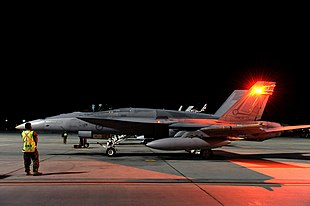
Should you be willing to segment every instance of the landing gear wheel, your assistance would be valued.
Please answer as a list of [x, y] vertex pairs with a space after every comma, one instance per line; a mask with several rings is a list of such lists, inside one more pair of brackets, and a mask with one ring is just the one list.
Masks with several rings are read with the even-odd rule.
[[213, 151], [210, 149], [203, 149], [200, 151], [200, 155], [205, 159], [210, 159], [213, 155]]
[[85, 143], [84, 146], [86, 148], [90, 147], [89, 146], [89, 143]]
[[116, 150], [112, 147], [108, 148], [107, 147], [106, 154], [108, 156], [115, 156], [116, 152]]

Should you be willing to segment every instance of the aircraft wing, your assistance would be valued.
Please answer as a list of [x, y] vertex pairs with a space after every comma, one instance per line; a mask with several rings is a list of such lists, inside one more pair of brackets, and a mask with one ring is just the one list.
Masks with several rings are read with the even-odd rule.
[[[174, 123], [176, 122], [168, 119], [141, 118], [135, 118], [137, 117], [132, 118], [128, 117], [119, 117], [107, 118], [97, 117], [85, 116], [83, 117], [77, 117], [82, 120], [96, 125], [100, 125], [106, 128], [110, 128], [114, 130], [119, 132], [120, 134], [135, 135], [143, 135], [150, 136], [158, 138], [165, 136], [168, 136], [168, 128], [170, 124]], [[154, 135], [154, 131], [156, 132]]]
[[162, 125], [166, 125], [170, 129], [187, 130], [191, 131], [194, 129], [199, 129], [207, 127], [216, 123], [221, 122], [222, 125], [227, 125], [225, 126], [231, 125], [233, 124], [226, 123], [219, 121], [211, 119], [210, 120], [204, 119], [184, 119], [166, 118], [160, 119], [146, 118], [142, 118], [120, 117], [108, 118], [96, 117], [88, 116], [85, 116], [81, 117], [77, 117], [77, 118], [90, 123], [107, 127], [115, 127], [115, 125], [125, 124], [128, 125]]
[[106, 125], [110, 123], [118, 123], [116, 122], [123, 123], [129, 123], [146, 124], [169, 124], [176, 123], [177, 121], [169, 119], [161, 119], [143, 118], [132, 118], [128, 117], [112, 118], [107, 118], [93, 117], [89, 117], [83, 116], [85, 117], [77, 117], [77, 118], [90, 123], [95, 124], [102, 125]]

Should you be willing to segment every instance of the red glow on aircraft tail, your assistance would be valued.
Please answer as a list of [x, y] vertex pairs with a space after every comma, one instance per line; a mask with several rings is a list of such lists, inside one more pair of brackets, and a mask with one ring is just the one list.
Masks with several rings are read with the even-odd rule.
[[260, 120], [261, 117], [265, 108], [267, 102], [270, 95], [272, 95], [274, 90], [275, 84], [275, 82], [263, 81], [257, 81], [239, 101], [238, 101], [225, 113], [219, 118], [221, 120], [239, 123], [249, 121], [255, 121]]
[[268, 95], [272, 95], [274, 90], [275, 84], [275, 82], [270, 82], [260, 81], [258, 82], [251, 87], [250, 92], [251, 95], [260, 95], [264, 94]]

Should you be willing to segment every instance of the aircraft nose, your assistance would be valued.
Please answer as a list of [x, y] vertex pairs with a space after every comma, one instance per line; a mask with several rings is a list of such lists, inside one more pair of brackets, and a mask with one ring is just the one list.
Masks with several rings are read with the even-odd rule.
[[15, 127], [16, 129], [21, 130], [25, 128], [25, 123], [21, 124], [20, 124]]
[[[38, 120], [33, 120], [28, 122], [31, 123], [32, 127], [32, 129], [37, 130], [39, 130], [44, 129], [45, 125], [45, 121], [41, 119], [36, 119]], [[21, 124], [16, 126], [15, 128], [19, 130], [21, 130], [25, 129], [25, 124], [27, 123], [23, 123]]]

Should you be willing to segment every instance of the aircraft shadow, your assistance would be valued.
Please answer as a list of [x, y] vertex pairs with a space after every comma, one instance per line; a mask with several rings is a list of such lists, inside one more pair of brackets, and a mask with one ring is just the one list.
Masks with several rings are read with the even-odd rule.
[[141, 152], [137, 153], [132, 153], [120, 152], [116, 154], [112, 157], [108, 157], [105, 153], [100, 153], [96, 152], [92, 153], [80, 152], [74, 152], [76, 153], [72, 153], [54, 154], [48, 154], [51, 155], [59, 156], [63, 155], [66, 156], [70, 155], [75, 156], [86, 156], [93, 157], [98, 156], [105, 157], [109, 159], [116, 159], [122, 157], [157, 157], [163, 159], [170, 159], [168, 158], [175, 159], [187, 159], [192, 160], [197, 159], [204, 159], [198, 155], [194, 155], [189, 153], [163, 153], [165, 152], [157, 153], [150, 153], [144, 152], [146, 153]]
[[63, 155], [68, 156], [68, 155], [77, 156], [94, 156], [92, 157], [98, 156], [107, 157], [112, 159], [122, 157], [158, 157], [159, 159], [170, 160], [222, 160], [245, 159], [267, 159], [265, 158], [274, 159], [287, 159], [310, 160], [310, 156], [304, 156], [305, 153], [267, 153], [261, 154], [263, 153], [251, 154], [241, 154], [229, 152], [222, 150], [213, 150], [213, 156], [209, 159], [205, 159], [199, 155], [192, 154], [188, 153], [171, 153], [167, 152], [153, 153], [141, 152], [137, 153], [121, 152], [117, 153], [115, 156], [111, 157], [106, 156], [106, 154], [102, 152], [98, 153], [98, 152], [91, 153], [87, 152], [79, 152], [59, 154], [49, 154], [59, 156]]
[[12, 175], [0, 175], [0, 179], [4, 179], [10, 177]]
[[71, 174], [77, 174], [88, 173], [86, 172], [53, 172], [51, 173], [44, 173], [40, 176], [56, 175], [60, 175]]

